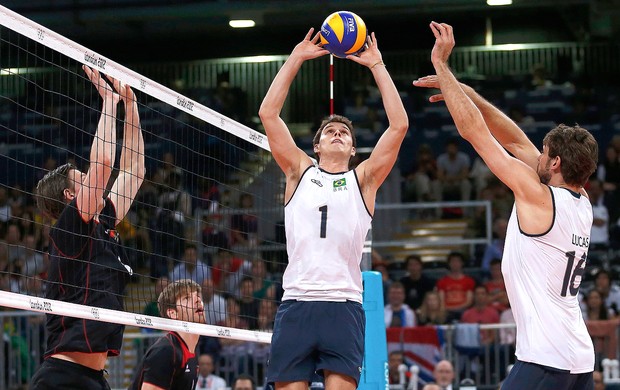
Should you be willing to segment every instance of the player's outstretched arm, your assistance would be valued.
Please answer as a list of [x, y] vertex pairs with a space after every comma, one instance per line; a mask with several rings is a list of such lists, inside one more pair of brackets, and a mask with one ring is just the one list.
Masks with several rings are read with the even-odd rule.
[[109, 197], [115, 206], [117, 217], [117, 224], [122, 220], [128, 211], [143, 181], [145, 174], [145, 157], [144, 142], [141, 127], [136, 96], [129, 85], [124, 85], [119, 81], [108, 76], [114, 87], [119, 94], [124, 103], [125, 111], [125, 115], [123, 141], [120, 158], [119, 173], [111, 189]]
[[104, 79], [96, 69], [83, 66], [84, 71], [96, 88], [103, 100], [103, 105], [101, 115], [91, 148], [89, 168], [82, 183], [82, 187], [76, 195], [77, 199], [77, 207], [83, 220], [89, 221], [100, 211], [103, 205], [102, 197], [110, 177], [115, 159], [116, 147], [116, 123], [117, 107], [120, 97]]
[[431, 55], [431, 59], [436, 72], [441, 91], [449, 111], [461, 136], [468, 141], [482, 158], [492, 172], [513, 191], [518, 202], [524, 202], [530, 204], [541, 204], [540, 200], [549, 197], [549, 191], [541, 185], [537, 172], [518, 159], [511, 157], [492, 135], [487, 126], [480, 111], [463, 90], [461, 86], [449, 68], [447, 61], [454, 45], [454, 38], [451, 26], [441, 23], [431, 22], [431, 29], [436, 39]]
[[[383, 133], [372, 152], [369, 158], [360, 164], [357, 169], [362, 187], [369, 190], [373, 193], [378, 189], [392, 169], [396, 161], [400, 147], [408, 129], [408, 117], [399, 94], [389, 73], [382, 60], [381, 54], [378, 47], [378, 42], [373, 32], [367, 41], [367, 49], [358, 56], [348, 56], [346, 58], [368, 67], [371, 71], [381, 94], [382, 100], [389, 124], [387, 130]], [[370, 204], [370, 199], [365, 196], [366, 201]]]
[[319, 46], [319, 33], [314, 35], [312, 27], [303, 39], [294, 49], [274, 79], [259, 109], [259, 114], [267, 135], [272, 154], [288, 180], [298, 177], [303, 169], [311, 164], [311, 160], [302, 150], [297, 147], [287, 126], [280, 116], [281, 111], [293, 81], [304, 61], [328, 54], [328, 51]]
[[[471, 87], [463, 83], [459, 83], [462, 89], [480, 111], [490, 131], [503, 147], [520, 160], [524, 162], [533, 169], [536, 169], [538, 159], [540, 152], [513, 120], [479, 94]], [[436, 75], [428, 75], [420, 78], [414, 81], [413, 85], [418, 87], [433, 88], [439, 88], [438, 80]], [[432, 102], [436, 102], [444, 100], [442, 93], [433, 95], [428, 99]]]

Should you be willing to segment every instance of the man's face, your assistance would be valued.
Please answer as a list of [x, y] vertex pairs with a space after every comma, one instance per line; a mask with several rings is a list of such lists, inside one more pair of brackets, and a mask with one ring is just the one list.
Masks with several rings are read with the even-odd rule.
[[349, 156], [355, 155], [355, 149], [353, 146], [353, 141], [350, 129], [343, 123], [337, 122], [330, 122], [323, 129], [318, 144], [314, 145], [314, 152], [318, 154], [319, 156], [325, 152], [329, 151], [340, 152]]
[[168, 311], [170, 318], [188, 322], [205, 323], [204, 312], [204, 308], [201, 294], [196, 291], [192, 291], [185, 294], [181, 294], [176, 300], [175, 309], [171, 309]]
[[214, 368], [213, 360], [211, 356], [209, 355], [201, 355], [198, 362], [200, 375], [204, 376], [205, 377], [212, 373]]
[[452, 367], [446, 361], [438, 363], [435, 369], [434, 374], [436, 382], [441, 386], [446, 386], [452, 383], [454, 379], [454, 373]]
[[233, 390], [253, 390], [253, 388], [251, 380], [247, 379], [238, 379], [235, 383]]

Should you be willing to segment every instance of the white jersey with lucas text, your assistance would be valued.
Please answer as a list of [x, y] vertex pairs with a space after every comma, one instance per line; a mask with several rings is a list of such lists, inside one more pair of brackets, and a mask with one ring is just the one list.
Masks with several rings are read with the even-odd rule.
[[291, 198], [285, 207], [285, 225], [287, 242], [288, 264], [283, 276], [284, 300], [319, 301], [343, 301], [350, 300], [362, 303], [362, 279], [360, 265], [364, 243], [372, 218], [365, 205], [356, 174], [354, 170], [341, 173], [330, 173], [312, 165], [303, 173], [299, 183]]
[[502, 270], [509, 299], [517, 326], [516, 355], [519, 360], [569, 371], [573, 374], [593, 372], [595, 358], [593, 345], [581, 313], [578, 297], [580, 283], [584, 274], [593, 218], [591, 204], [586, 197], [563, 188], [550, 187], [554, 211], [552, 226], [547, 232], [539, 235], [527, 235], [520, 230], [515, 204], [509, 221], [502, 263]]

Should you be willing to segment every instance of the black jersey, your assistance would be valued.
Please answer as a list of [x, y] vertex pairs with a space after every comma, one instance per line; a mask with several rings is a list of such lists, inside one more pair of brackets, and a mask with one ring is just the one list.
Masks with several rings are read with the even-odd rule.
[[[75, 199], [68, 204], [51, 230], [50, 261], [46, 298], [115, 310], [123, 310], [123, 293], [132, 272], [127, 263], [126, 256], [115, 230], [116, 211], [111, 201], [107, 199], [97, 221], [84, 222], [78, 212]], [[61, 352], [105, 352], [113, 356], [118, 355], [121, 349], [124, 326], [91, 320], [87, 320], [60, 315], [47, 314], [46, 326], [48, 334], [46, 357]]]
[[174, 390], [193, 390], [196, 385], [198, 373], [198, 368], [197, 359], [194, 353], [188, 349], [187, 345], [176, 332], [168, 332], [167, 334], [159, 338], [147, 351], [134, 376], [130, 390], [137, 390], [141, 389], [143, 383], [148, 383], [165, 389]]

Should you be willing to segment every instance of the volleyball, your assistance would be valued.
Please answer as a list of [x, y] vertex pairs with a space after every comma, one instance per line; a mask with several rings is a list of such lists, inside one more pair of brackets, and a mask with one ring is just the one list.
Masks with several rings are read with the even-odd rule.
[[320, 35], [320, 39], [322, 46], [335, 56], [343, 58], [349, 55], [354, 55], [363, 51], [367, 36], [367, 31], [365, 23], [359, 16], [352, 12], [346, 11], [339, 11], [333, 13], [326, 18], [321, 27]]

